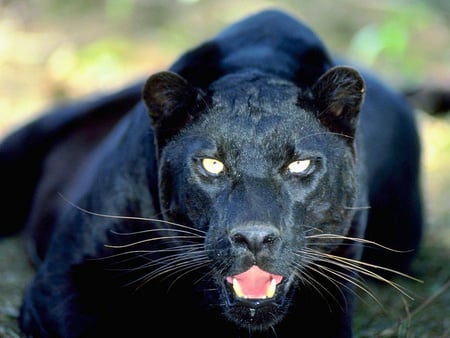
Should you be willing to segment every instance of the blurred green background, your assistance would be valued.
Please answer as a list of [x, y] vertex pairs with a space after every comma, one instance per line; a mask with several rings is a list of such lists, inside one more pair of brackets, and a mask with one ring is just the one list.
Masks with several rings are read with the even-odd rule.
[[[330, 50], [371, 68], [384, 77], [389, 84], [401, 90], [413, 88], [424, 84], [450, 88], [450, 0], [352, 0], [330, 1], [313, 0], [257, 1], [229, 0], [225, 1], [203, 0], [80, 0], [74, 1], [52, 0], [0, 0], [0, 138], [54, 104], [101, 92], [110, 91], [166, 68], [185, 50], [216, 34], [220, 29], [234, 21], [263, 8], [274, 7], [285, 9], [302, 19], [319, 34]], [[423, 142], [423, 182], [427, 218], [424, 244], [415, 266], [416, 275], [423, 280], [423, 284], [401, 280], [397, 281], [410, 289], [416, 300], [403, 299], [396, 291], [374, 284], [370, 285], [383, 307], [364, 295], [358, 307], [355, 325], [357, 337], [450, 337], [450, 115], [433, 116], [418, 108], [417, 115]], [[0, 337], [20, 337], [15, 322], [23, 288], [33, 273], [23, 253], [22, 242], [15, 237], [7, 240], [0, 240]]]

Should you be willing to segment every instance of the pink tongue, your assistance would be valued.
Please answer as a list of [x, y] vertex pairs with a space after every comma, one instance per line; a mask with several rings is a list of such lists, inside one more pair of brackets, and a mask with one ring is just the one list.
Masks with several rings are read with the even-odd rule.
[[242, 291], [245, 296], [249, 298], [264, 298], [272, 280], [275, 279], [276, 285], [280, 283], [283, 277], [278, 275], [271, 274], [261, 269], [257, 266], [253, 265], [250, 269], [244, 272], [237, 275], [231, 277], [227, 277], [227, 281], [232, 284], [234, 278], [238, 281]]

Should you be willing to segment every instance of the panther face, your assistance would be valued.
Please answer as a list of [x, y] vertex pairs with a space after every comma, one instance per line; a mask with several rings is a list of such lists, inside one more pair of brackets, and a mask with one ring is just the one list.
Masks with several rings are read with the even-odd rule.
[[[192, 248], [191, 259], [206, 271], [202, 281], [208, 284], [222, 312], [228, 319], [242, 327], [257, 330], [268, 329], [281, 320], [288, 310], [292, 296], [302, 283], [311, 283], [309, 276], [326, 253], [334, 252], [350, 228], [356, 192], [354, 134], [363, 91], [363, 83], [356, 71], [342, 67], [329, 70], [310, 90], [302, 91], [291, 83], [255, 74], [245, 76], [231, 75], [212, 83], [207, 94], [199, 93], [183, 79], [173, 73], [161, 73], [150, 78], [144, 91], [144, 97], [155, 125], [157, 144], [159, 148], [161, 207], [167, 220], [202, 233], [198, 246]], [[172, 232], [174, 246], [187, 245], [178, 228]]]

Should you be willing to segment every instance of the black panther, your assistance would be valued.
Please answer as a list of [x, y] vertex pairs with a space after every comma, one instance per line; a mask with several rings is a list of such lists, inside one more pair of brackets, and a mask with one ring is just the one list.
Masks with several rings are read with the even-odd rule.
[[0, 146], [3, 234], [23, 226], [37, 272], [25, 295], [19, 323], [26, 337], [172, 337], [182, 335], [197, 337], [351, 337], [355, 288], [365, 288], [362, 276], [384, 279], [395, 273], [409, 273], [410, 264], [420, 246], [423, 216], [420, 189], [420, 143], [413, 112], [403, 97], [369, 73], [334, 59], [317, 35], [291, 15], [275, 10], [265, 10], [235, 23], [210, 40], [182, 55], [168, 70], [151, 75], [147, 80], [111, 95], [58, 108], [7, 137]]

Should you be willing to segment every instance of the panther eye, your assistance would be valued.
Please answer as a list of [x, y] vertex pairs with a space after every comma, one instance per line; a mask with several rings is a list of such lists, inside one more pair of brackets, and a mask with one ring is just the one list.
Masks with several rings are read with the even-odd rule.
[[288, 169], [291, 174], [306, 174], [311, 167], [312, 163], [312, 161], [308, 159], [306, 160], [298, 160], [293, 162], [288, 165]]
[[210, 158], [203, 158], [201, 162], [203, 168], [210, 174], [215, 175], [219, 175], [224, 169], [224, 164], [220, 161], [216, 159]]

